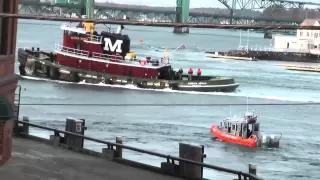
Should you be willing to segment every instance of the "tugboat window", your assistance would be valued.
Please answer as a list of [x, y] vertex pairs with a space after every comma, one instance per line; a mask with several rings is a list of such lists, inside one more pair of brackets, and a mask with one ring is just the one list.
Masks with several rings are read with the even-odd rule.
[[234, 131], [236, 126], [234, 125], [232, 125], [232, 130]]
[[259, 124], [255, 124], [254, 127], [254, 131], [259, 131]]

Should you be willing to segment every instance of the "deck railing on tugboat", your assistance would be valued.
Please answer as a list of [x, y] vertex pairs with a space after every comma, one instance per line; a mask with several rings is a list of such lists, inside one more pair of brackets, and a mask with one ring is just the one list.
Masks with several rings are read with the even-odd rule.
[[102, 36], [90, 35], [89, 36], [87, 40], [84, 40], [84, 42], [92, 43], [97, 44], [102, 44]]
[[[128, 64], [132, 64], [133, 61], [137, 61], [135, 60], [125, 60], [122, 56], [116, 55], [112, 55], [100, 53], [93, 52], [92, 55], [89, 56], [89, 51], [81, 50], [67, 47], [57, 44], [55, 46], [55, 51], [58, 53], [65, 53], [65, 55], [72, 56], [79, 56], [75, 58], [79, 58], [84, 57], [92, 61], [97, 61], [107, 63], [113, 62], [118, 63]], [[166, 63], [162, 63], [162, 61], [159, 65], [155, 65], [158, 66], [167, 65]], [[143, 66], [147, 68], [150, 66]], [[155, 67], [154, 65], [153, 67]]]
[[94, 53], [96, 52], [92, 53], [92, 57], [97, 59], [101, 59], [111, 61], [120, 61], [118, 62], [124, 61], [122, 57], [117, 55], [111, 55], [99, 53]]
[[58, 44], [55, 45], [55, 50], [60, 52], [67, 53], [80, 56], [87, 57], [89, 56], [89, 52], [84, 50], [81, 50], [73, 48], [66, 47]]

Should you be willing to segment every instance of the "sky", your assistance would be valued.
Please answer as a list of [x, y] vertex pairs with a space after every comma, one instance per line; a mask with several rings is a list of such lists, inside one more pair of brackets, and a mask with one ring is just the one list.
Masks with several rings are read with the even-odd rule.
[[[126, 4], [132, 4], [141, 5], [154, 6], [171, 7], [175, 6], [175, 4], [176, 0], [95, 0], [95, 2], [108, 2]], [[224, 8], [225, 6], [221, 4], [218, 0], [190, 0], [190, 6], [191, 8], [204, 7], [213, 7]], [[320, 3], [320, 0], [296, 0], [294, 1], [311, 2]], [[310, 8], [314, 8], [316, 6], [309, 6]]]

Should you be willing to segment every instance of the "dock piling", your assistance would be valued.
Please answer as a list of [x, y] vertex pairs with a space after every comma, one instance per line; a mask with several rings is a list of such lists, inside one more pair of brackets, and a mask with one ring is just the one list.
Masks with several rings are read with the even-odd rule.
[[[120, 147], [116, 146], [114, 150], [109, 144], [108, 147], [109, 148], [102, 148], [102, 157], [106, 158], [110, 160], [114, 160], [114, 158], [122, 159], [122, 147]], [[116, 139], [116, 143], [119, 144], [123, 144], [123, 140], [121, 136], [117, 136]]]
[[110, 160], [114, 160], [115, 154], [115, 150], [109, 148], [109, 147], [107, 148], [102, 148], [102, 157], [107, 159]]
[[50, 135], [50, 141], [53, 146], [59, 146], [60, 145], [61, 137], [55, 134], [56, 135]]
[[[122, 148], [120, 147], [116, 147], [115, 153], [115, 157], [118, 158], [122, 158]], [[121, 136], [117, 136], [119, 137], [116, 137], [116, 143], [119, 144], [123, 144], [123, 140]]]
[[[250, 164], [248, 165], [249, 171], [249, 173], [255, 175], [256, 175], [257, 171], [257, 166], [252, 164]], [[252, 180], [252, 178], [249, 178], [249, 180]]]
[[[29, 134], [29, 126], [25, 124], [23, 124], [22, 128], [22, 132], [25, 134]], [[22, 121], [27, 122], [29, 122], [29, 117], [27, 116], [23, 116], [23, 117]]]

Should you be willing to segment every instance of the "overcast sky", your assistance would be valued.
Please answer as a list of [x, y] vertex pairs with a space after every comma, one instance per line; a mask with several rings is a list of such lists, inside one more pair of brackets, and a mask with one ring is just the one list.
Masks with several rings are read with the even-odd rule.
[[[176, 0], [95, 0], [95, 2], [109, 2], [125, 4], [147, 5], [150, 6], [164, 6], [171, 7], [175, 6], [175, 4]], [[195, 7], [220, 7], [218, 8], [226, 7], [217, 0], [190, 0], [190, 6], [194, 8]], [[320, 0], [294, 0], [296, 1], [311, 2], [315, 2], [320, 3]], [[311, 6], [311, 8], [314, 7], [316, 6]]]

